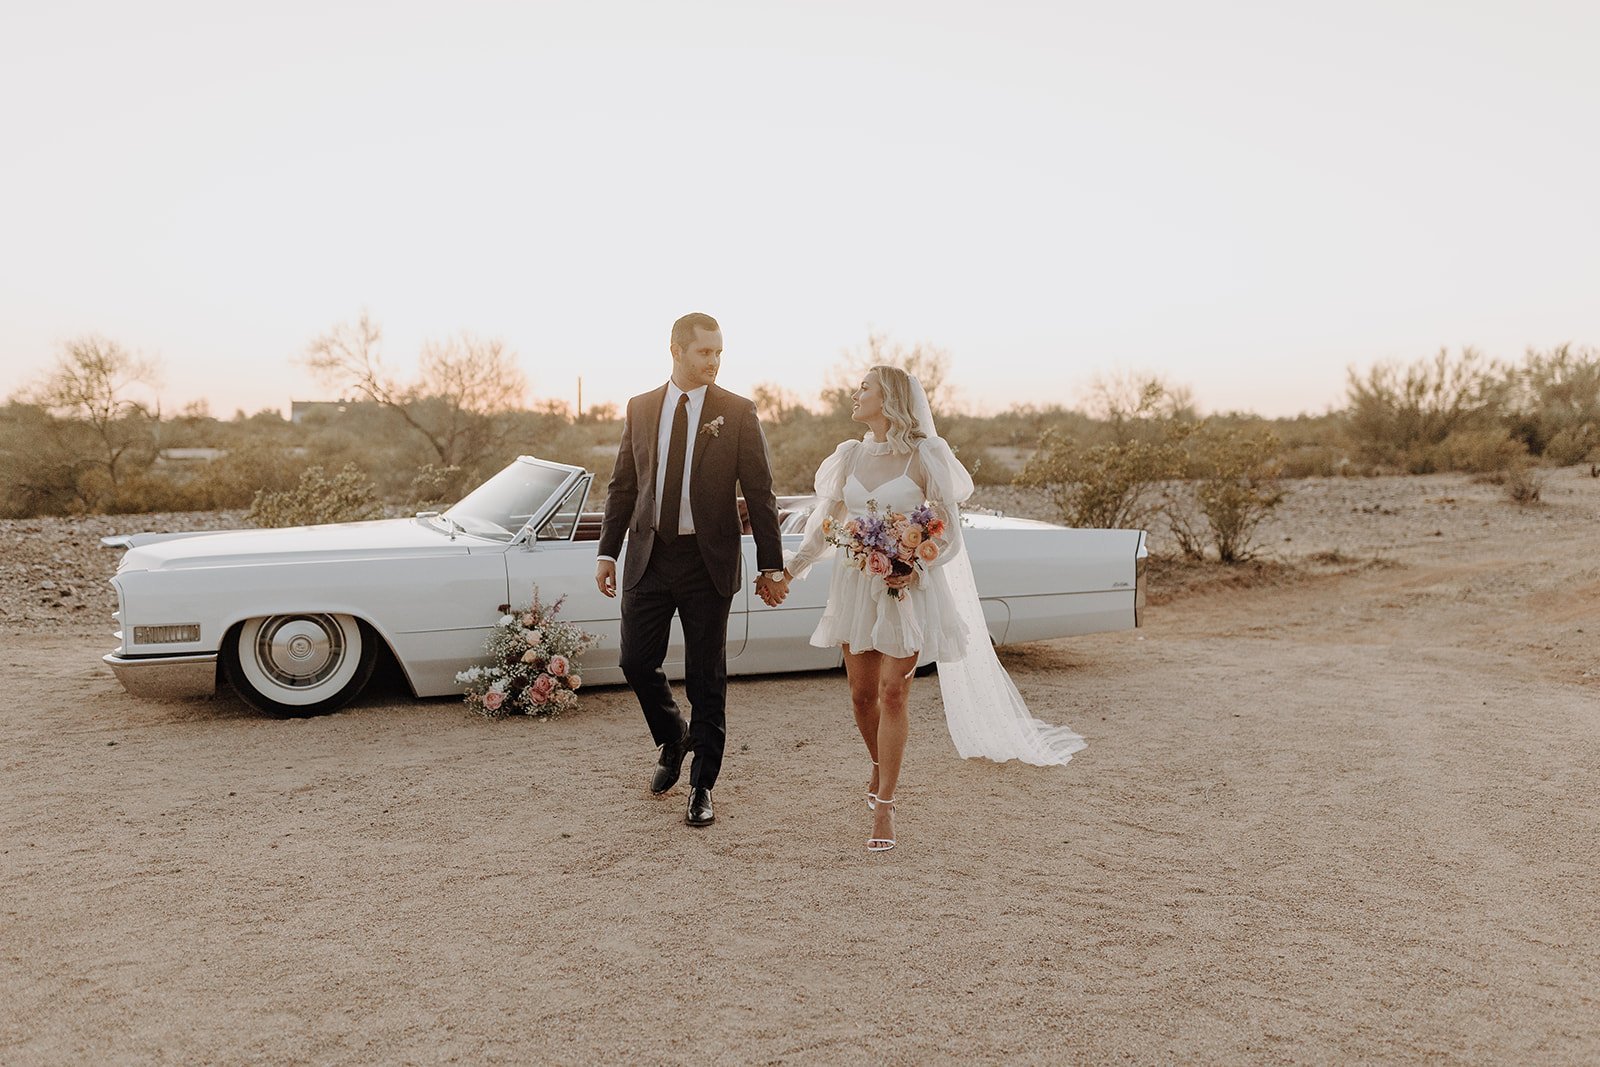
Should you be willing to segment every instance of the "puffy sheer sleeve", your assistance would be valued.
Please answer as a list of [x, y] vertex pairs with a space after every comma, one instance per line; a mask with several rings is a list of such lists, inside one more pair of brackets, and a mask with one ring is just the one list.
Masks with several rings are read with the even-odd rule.
[[925, 479], [922, 483], [930, 501], [952, 509], [967, 500], [974, 491], [974, 481], [943, 438], [935, 436], [921, 440], [918, 447], [917, 462], [923, 470]]
[[816, 505], [808, 517], [801, 545], [797, 551], [787, 556], [786, 567], [794, 578], [803, 578], [817, 560], [834, 548], [824, 540], [826, 520], [843, 520], [847, 514], [843, 500], [844, 484], [853, 466], [860, 440], [852, 439], [841, 443], [831, 455], [820, 465], [815, 478]]
[[940, 532], [929, 537], [938, 548], [938, 556], [924, 564], [931, 567], [942, 567], [962, 551], [959, 504], [969, 498], [975, 489], [970, 475], [942, 437], [921, 439], [910, 469], [911, 476], [922, 488], [935, 517], [942, 525]]

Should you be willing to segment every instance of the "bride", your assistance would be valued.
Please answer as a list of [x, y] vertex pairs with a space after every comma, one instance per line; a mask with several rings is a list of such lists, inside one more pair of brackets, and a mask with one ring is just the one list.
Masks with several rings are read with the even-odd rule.
[[[852, 418], [869, 429], [863, 440], [845, 440], [819, 468], [814, 485], [818, 499], [800, 548], [788, 561], [782, 589], [856, 532], [856, 553], [843, 555], [833, 569], [827, 605], [810, 643], [819, 646], [842, 645], [856, 723], [874, 765], [865, 800], [874, 817], [868, 851], [885, 852], [895, 846], [893, 815], [908, 732], [907, 702], [915, 668], [921, 656], [937, 661], [948, 728], [960, 756], [1064, 765], [1087, 742], [1069, 729], [1035, 720], [994, 654], [962, 539], [958, 506], [973, 493], [973, 480], [935, 429], [929, 404], [918, 380], [897, 367], [871, 367], [853, 397]], [[863, 529], [880, 549], [885, 543], [877, 521], [890, 513], [903, 514], [917, 529], [899, 541], [918, 541], [915, 565], [894, 567], [859, 542]]]

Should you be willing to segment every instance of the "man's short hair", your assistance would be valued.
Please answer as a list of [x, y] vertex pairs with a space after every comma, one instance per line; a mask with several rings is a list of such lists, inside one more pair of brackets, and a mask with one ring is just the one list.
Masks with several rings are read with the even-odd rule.
[[720, 327], [716, 319], [707, 314], [695, 312], [683, 316], [676, 320], [671, 330], [670, 343], [680, 351], [687, 352], [696, 338], [696, 328], [704, 329], [708, 331], [720, 331]]

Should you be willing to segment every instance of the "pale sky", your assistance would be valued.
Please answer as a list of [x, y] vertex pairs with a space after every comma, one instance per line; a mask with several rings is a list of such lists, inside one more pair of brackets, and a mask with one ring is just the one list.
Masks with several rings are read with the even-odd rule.
[[467, 329], [506, 340], [539, 395], [572, 399], [581, 373], [587, 401], [620, 401], [665, 379], [669, 323], [690, 309], [718, 316], [727, 342], [721, 383], [741, 393], [768, 380], [812, 400], [841, 353], [875, 331], [948, 349], [960, 401], [980, 410], [1078, 400], [1093, 375], [1148, 370], [1192, 387], [1202, 409], [1287, 414], [1342, 404], [1345, 368], [1472, 344], [1501, 359], [1562, 342], [1600, 344], [1600, 63], [1600, 5], [1584, 2], [1190, 3], [855, 2], [152, 3], [0, 0], [0, 396], [47, 367], [62, 340], [95, 332], [165, 363], [164, 408], [205, 397], [219, 416], [331, 395], [292, 362], [314, 335], [367, 309], [385, 327], [389, 362], [410, 370], [422, 340]]

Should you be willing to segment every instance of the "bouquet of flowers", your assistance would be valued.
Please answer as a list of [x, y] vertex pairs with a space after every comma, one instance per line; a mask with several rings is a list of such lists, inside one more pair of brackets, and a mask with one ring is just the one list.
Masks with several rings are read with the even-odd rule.
[[597, 637], [571, 624], [554, 619], [566, 597], [547, 607], [541, 603], [536, 585], [531, 604], [503, 614], [485, 642], [486, 663], [458, 672], [455, 680], [466, 687], [465, 700], [474, 710], [490, 719], [519, 713], [548, 718], [576, 708], [582, 679], [575, 666], [576, 657], [596, 643]]
[[[876, 500], [868, 500], [866, 514], [837, 524], [831, 518], [824, 520], [824, 537], [827, 542], [843, 549], [846, 557], [856, 568], [884, 580], [893, 575], [907, 575], [925, 570], [925, 565], [938, 557], [940, 549], [932, 539], [943, 535], [945, 524], [926, 503], [907, 514], [898, 512], [879, 512]], [[899, 599], [905, 590], [889, 587], [887, 591], [892, 598]]]

